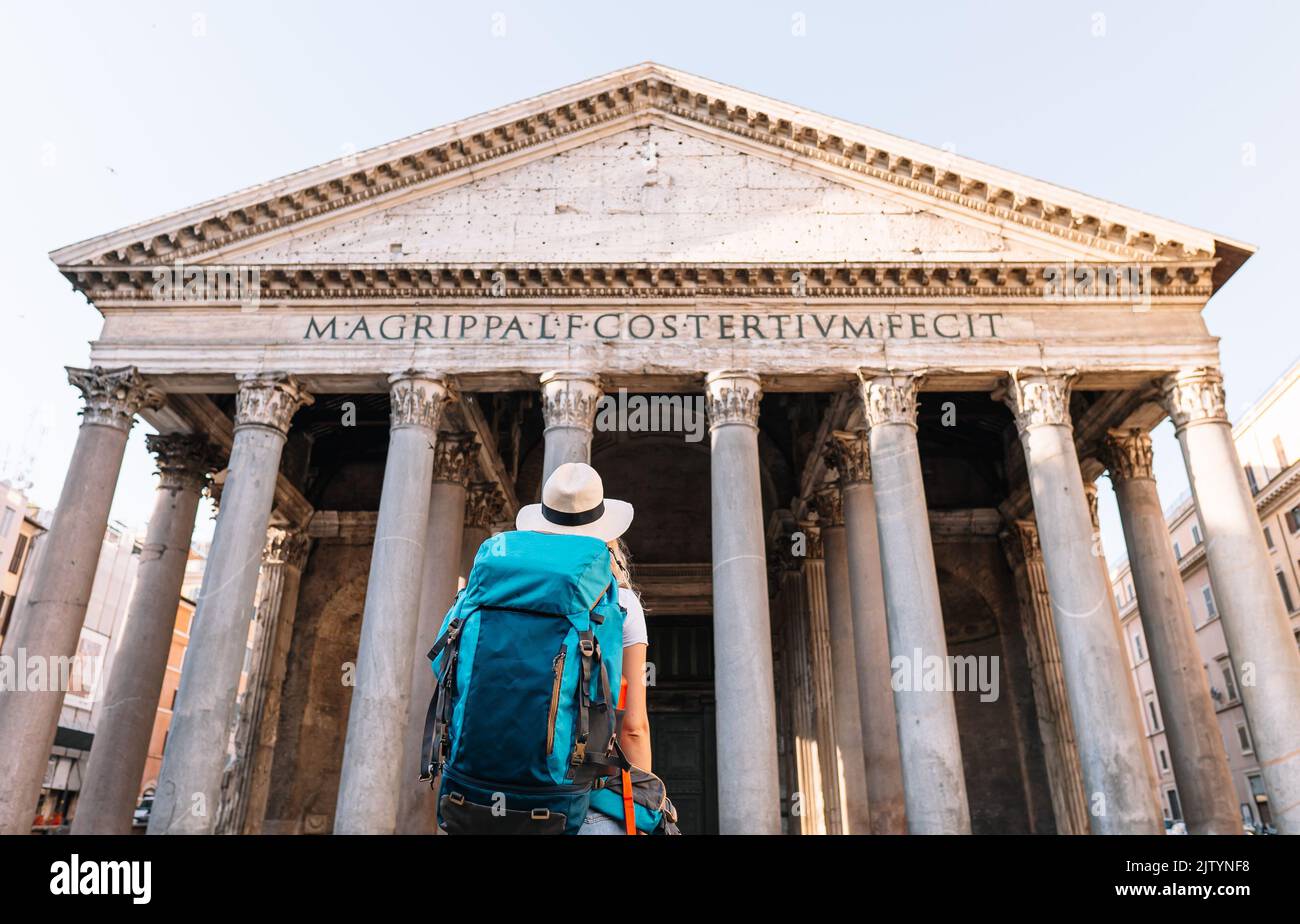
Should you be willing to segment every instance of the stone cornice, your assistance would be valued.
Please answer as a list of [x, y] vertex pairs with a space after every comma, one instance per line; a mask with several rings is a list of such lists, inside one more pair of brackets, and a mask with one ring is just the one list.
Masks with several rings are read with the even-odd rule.
[[[470, 180], [492, 162], [537, 152], [538, 157], [612, 123], [677, 125], [765, 150], [781, 159], [802, 158], [846, 178], [893, 186], [916, 195], [1102, 252], [1133, 259], [1212, 255], [1217, 241], [1202, 232], [866, 128], [825, 117], [649, 63], [358, 155], [353, 160], [332, 162], [172, 215], [62, 249], [51, 255], [62, 266], [73, 262], [99, 266], [130, 266], [192, 259], [249, 239], [415, 189]], [[1242, 245], [1228, 245], [1238, 252], [1248, 252]]]
[[[1120, 298], [1113, 291], [1095, 296], [1062, 294], [1061, 261], [1003, 263], [994, 261], [810, 263], [643, 263], [461, 264], [434, 263], [268, 264], [240, 268], [257, 269], [255, 297], [261, 301], [399, 299], [435, 300], [565, 298], [608, 298], [627, 299], [770, 298], [790, 301], [797, 287], [799, 301], [835, 298], [875, 299], [988, 298], [1048, 300], [1080, 305], [1156, 299], [1207, 299], [1213, 292], [1214, 260], [1181, 260], [1152, 265], [1149, 277], [1140, 279], [1141, 292]], [[155, 298], [155, 271], [171, 268], [148, 266], [82, 266], [62, 268], [70, 282], [96, 304], [176, 305], [229, 304], [239, 309], [240, 301]], [[1115, 264], [1074, 262], [1072, 268], [1114, 272]], [[802, 274], [796, 287], [794, 273]]]

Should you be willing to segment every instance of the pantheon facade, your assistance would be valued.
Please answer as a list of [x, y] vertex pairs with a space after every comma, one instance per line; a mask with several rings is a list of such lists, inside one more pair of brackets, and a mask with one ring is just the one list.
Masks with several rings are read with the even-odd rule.
[[[1253, 252], [1248, 245], [648, 62], [57, 250], [52, 261], [103, 317], [102, 332], [69, 380], [85, 395], [82, 428], [15, 643], [31, 658], [74, 655], [128, 432], [138, 417], [152, 427], [159, 482], [134, 598], [74, 820], [74, 832], [126, 831], [131, 821], [200, 493], [209, 491], [219, 511], [149, 825], [149, 833], [411, 833], [432, 831], [431, 792], [416, 780], [419, 728], [432, 679], [424, 655], [478, 545], [537, 497], [546, 474], [562, 461], [589, 460], [638, 513], [627, 538], [649, 618], [653, 754], [689, 833], [1161, 833], [1163, 823], [1097, 531], [1095, 479], [1113, 481], [1185, 817], [1191, 832], [1240, 833], [1241, 820], [1152, 475], [1150, 429], [1172, 418], [1205, 534], [1208, 564], [1266, 784], [1281, 829], [1300, 832], [1300, 664], [1226, 416], [1218, 347], [1201, 310]], [[0, 693], [0, 832], [27, 831], [58, 722], [62, 692]], [[642, 396], [704, 407], [708, 434], [696, 441], [675, 427], [600, 426], [600, 402]]]

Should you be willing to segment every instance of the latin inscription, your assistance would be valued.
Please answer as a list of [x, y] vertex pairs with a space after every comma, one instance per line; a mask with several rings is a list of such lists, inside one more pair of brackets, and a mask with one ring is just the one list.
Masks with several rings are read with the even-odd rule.
[[548, 341], [594, 340], [603, 341], [709, 340], [779, 341], [783, 340], [1002, 339], [1003, 313], [994, 312], [688, 313], [529, 313], [400, 313], [384, 315], [314, 315], [307, 318], [303, 341], [464, 341], [469, 340]]

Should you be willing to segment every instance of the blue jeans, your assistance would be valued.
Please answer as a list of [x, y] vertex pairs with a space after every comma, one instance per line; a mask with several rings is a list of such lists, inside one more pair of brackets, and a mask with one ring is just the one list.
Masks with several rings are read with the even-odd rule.
[[596, 810], [592, 809], [588, 811], [578, 835], [626, 835], [624, 823]]

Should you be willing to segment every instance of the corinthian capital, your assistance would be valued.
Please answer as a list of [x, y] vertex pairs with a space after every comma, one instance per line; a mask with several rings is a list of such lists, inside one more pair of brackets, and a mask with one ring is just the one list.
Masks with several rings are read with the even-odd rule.
[[1102, 459], [1107, 468], [1113, 482], [1124, 481], [1136, 478], [1152, 479], [1153, 463], [1152, 444], [1149, 434], [1139, 429], [1113, 430], [1108, 433], [1103, 444]]
[[859, 374], [866, 421], [869, 428], [889, 424], [903, 424], [916, 429], [917, 398], [918, 389], [923, 377], [920, 373], [890, 373], [878, 375], [859, 370]]
[[1209, 421], [1228, 422], [1222, 376], [1217, 369], [1206, 367], [1181, 372], [1168, 377], [1162, 382], [1163, 404], [1178, 431], [1191, 424]]
[[838, 485], [831, 484], [818, 490], [813, 497], [813, 505], [817, 515], [817, 522], [819, 527], [829, 527], [840, 526], [844, 525], [842, 498], [842, 494]]
[[855, 431], [834, 431], [827, 445], [825, 456], [826, 464], [837, 471], [842, 485], [858, 483], [870, 483], [872, 479], [867, 430], [857, 430]]
[[468, 482], [476, 456], [476, 438], [473, 432], [443, 432], [438, 434], [434, 448], [434, 457], [433, 478], [435, 482], [448, 482], [464, 486]]
[[546, 428], [560, 427], [592, 430], [597, 407], [603, 395], [597, 376], [585, 373], [565, 372], [550, 372], [541, 376], [542, 408]]
[[1074, 375], [1073, 371], [1055, 372], [1039, 369], [1019, 369], [1012, 373], [1006, 386], [1000, 394], [1013, 413], [1019, 433], [1024, 434], [1028, 429], [1039, 426], [1072, 426], [1069, 411], [1069, 394]]
[[390, 428], [394, 430], [411, 427], [417, 427], [435, 433], [440, 422], [449, 393], [446, 381], [440, 377], [421, 372], [408, 371], [390, 376]]
[[496, 484], [491, 481], [473, 482], [469, 487], [466, 498], [465, 525], [486, 529], [500, 520], [505, 503], [505, 499]]
[[265, 427], [287, 435], [292, 417], [301, 407], [313, 404], [314, 398], [304, 390], [293, 376], [281, 373], [244, 375], [240, 377], [240, 387], [236, 397], [235, 427]]
[[305, 566], [311, 540], [304, 529], [274, 527], [268, 530], [266, 543], [263, 552], [263, 563], [271, 565], [286, 565], [301, 570]]
[[710, 373], [706, 380], [706, 399], [710, 430], [726, 425], [739, 424], [757, 428], [762, 389], [760, 379], [756, 374], [747, 371], [727, 370]]
[[153, 434], [146, 436], [146, 446], [156, 457], [157, 473], [159, 477], [159, 489], [174, 492], [184, 490], [200, 492], [208, 485], [209, 476], [223, 466], [218, 451], [204, 436], [195, 434]]
[[129, 432], [138, 411], [160, 407], [163, 401], [162, 393], [146, 383], [135, 367], [108, 369], [97, 367], [89, 369], [66, 367], [69, 382], [82, 392], [84, 403], [81, 413], [84, 425], [102, 425]]

